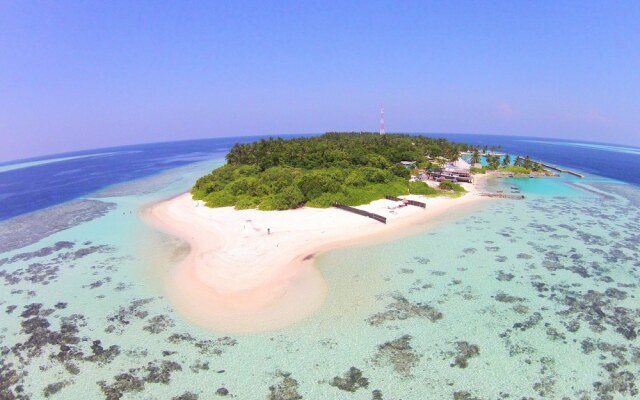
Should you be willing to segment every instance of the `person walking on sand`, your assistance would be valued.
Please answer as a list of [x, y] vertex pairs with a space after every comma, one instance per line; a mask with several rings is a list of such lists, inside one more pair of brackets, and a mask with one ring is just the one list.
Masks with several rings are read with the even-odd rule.
[[267, 229], [268, 235], [270, 235], [270, 228]]

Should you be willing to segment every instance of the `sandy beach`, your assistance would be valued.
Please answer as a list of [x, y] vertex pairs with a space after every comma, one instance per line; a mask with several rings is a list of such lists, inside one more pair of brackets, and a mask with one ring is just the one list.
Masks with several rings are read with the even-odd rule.
[[320, 253], [331, 249], [363, 243], [388, 240], [426, 229], [430, 221], [487, 199], [479, 196], [473, 186], [467, 185], [469, 193], [459, 198], [423, 198], [414, 195], [405, 197], [427, 202], [426, 209], [413, 206], [394, 208], [398, 203], [388, 200], [378, 200], [358, 208], [387, 217], [387, 224], [338, 209], [303, 208], [284, 211], [235, 210], [231, 207], [209, 208], [191, 198], [188, 193], [154, 205], [145, 211], [145, 219], [156, 228], [185, 240], [192, 246], [189, 255], [169, 273], [165, 280], [167, 298], [185, 318], [206, 329], [225, 332], [249, 332], [273, 330], [300, 321], [322, 305], [327, 290], [323, 277], [314, 266], [314, 257]]

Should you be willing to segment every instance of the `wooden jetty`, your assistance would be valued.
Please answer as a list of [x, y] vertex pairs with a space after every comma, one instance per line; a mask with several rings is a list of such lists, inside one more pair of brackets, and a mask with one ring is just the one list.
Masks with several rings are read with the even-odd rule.
[[524, 195], [520, 194], [511, 194], [499, 193], [485, 192], [481, 192], [477, 194], [481, 195], [479, 196], [490, 197], [500, 198], [513, 199], [524, 199], [525, 197]]
[[360, 215], [376, 220], [385, 224], [386, 224], [386, 217], [373, 213], [372, 213], [352, 207], [340, 204], [335, 203], [334, 202], [333, 207], [340, 209]]
[[385, 196], [386, 199], [394, 201], [401, 201], [405, 202], [410, 205], [417, 206], [422, 208], [426, 208], [426, 203], [421, 202], [413, 200], [405, 199], [400, 198], [392, 196]]
[[[529, 160], [532, 162], [541, 165], [546, 168], [560, 172], [569, 174], [580, 178], [584, 178], [585, 176], [579, 173], [569, 170], [564, 169], [550, 164], [547, 164], [541, 161], [533, 160]], [[517, 156], [516, 161], [516, 162], [520, 160], [524, 160], [524, 158], [520, 156]]]

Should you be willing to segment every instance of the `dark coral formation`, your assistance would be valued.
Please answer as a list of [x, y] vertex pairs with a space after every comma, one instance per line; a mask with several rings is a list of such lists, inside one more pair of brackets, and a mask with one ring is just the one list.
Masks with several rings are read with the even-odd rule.
[[471, 358], [476, 357], [480, 354], [479, 345], [471, 344], [465, 341], [456, 342], [456, 353], [454, 361], [451, 365], [452, 367], [456, 366], [460, 368], [466, 368], [468, 365], [468, 360]]
[[48, 246], [32, 252], [20, 253], [15, 255], [6, 261], [9, 263], [22, 262], [33, 260], [31, 259], [36, 258], [46, 257], [52, 254], [61, 250], [74, 248], [75, 242], [65, 241], [58, 241], [52, 246]]
[[158, 315], [151, 318], [143, 329], [153, 334], [157, 334], [161, 333], [165, 331], [169, 328], [175, 326], [174, 322], [169, 316], [165, 315]]
[[541, 367], [539, 372], [540, 376], [540, 380], [533, 385], [533, 390], [541, 397], [552, 397], [555, 393], [556, 378], [555, 365], [555, 360], [548, 357], [543, 357], [539, 360]]
[[534, 327], [542, 321], [543, 319], [542, 315], [539, 312], [535, 312], [526, 320], [522, 322], [518, 322], [513, 324], [513, 329], [518, 329], [521, 331], [525, 331]]
[[342, 377], [337, 376], [333, 378], [329, 384], [342, 390], [350, 392], [354, 392], [360, 388], [368, 388], [369, 382], [367, 378], [363, 376], [362, 371], [355, 367], [351, 367]]
[[209, 362], [196, 361], [196, 362], [189, 367], [192, 372], [194, 373], [198, 373], [201, 371], [206, 371], [210, 369]]
[[11, 251], [36, 243], [50, 235], [105, 215], [110, 211], [116, 208], [116, 204], [102, 201], [82, 199], [70, 202], [46, 209], [13, 218], [0, 224], [0, 234], [5, 240], [0, 241], [0, 253]]
[[[11, 348], [2, 347], [2, 356], [10, 354], [17, 359], [22, 367], [30, 364], [35, 359], [44, 357], [55, 364], [59, 365], [74, 376], [81, 372], [75, 363], [82, 362], [88, 362], [104, 365], [111, 363], [121, 353], [118, 345], [111, 345], [105, 349], [100, 340], [93, 340], [79, 335], [80, 328], [86, 325], [85, 317], [79, 314], [72, 314], [68, 316], [60, 316], [55, 314], [65, 307], [60, 307], [60, 302], [56, 308], [47, 308], [41, 303], [32, 303], [25, 306], [20, 314], [22, 333], [26, 337], [23, 341], [15, 343]], [[2, 362], [1, 380], [5, 385], [0, 390], [0, 398], [14, 398], [22, 386], [24, 375], [10, 363]], [[57, 393], [66, 386], [72, 384], [72, 380], [63, 380], [47, 385], [43, 390], [43, 396], [48, 397]]]
[[417, 364], [421, 356], [412, 348], [411, 343], [412, 337], [409, 335], [404, 335], [399, 338], [392, 341], [386, 342], [378, 346], [378, 350], [372, 360], [373, 364], [378, 366], [391, 365], [393, 369], [403, 377], [412, 377], [411, 371]]
[[557, 296], [558, 300], [566, 306], [565, 310], [558, 314], [566, 316], [571, 315], [587, 323], [592, 330], [596, 332], [600, 332], [606, 329], [606, 326], [612, 327], [618, 333], [629, 340], [635, 340], [637, 337], [637, 327], [640, 326], [640, 309], [630, 309], [617, 305], [617, 300], [625, 295], [625, 292], [614, 289], [609, 289], [603, 293], [593, 290], [589, 290], [584, 294], [580, 295], [577, 293], [565, 291], [564, 296]]
[[[0, 270], [0, 278], [4, 279], [6, 285], [15, 285], [23, 282], [27, 282], [33, 284], [48, 285], [57, 280], [63, 263], [66, 262], [68, 267], [72, 267], [68, 262], [73, 261], [86, 256], [97, 252], [104, 253], [108, 253], [114, 250], [112, 247], [104, 245], [84, 247], [73, 251], [75, 243], [66, 241], [61, 241], [51, 246], [44, 247], [34, 252], [22, 253], [16, 255], [9, 259], [4, 259], [2, 264], [12, 265], [14, 263], [20, 263], [18, 268], [9, 271], [5, 269]], [[49, 261], [41, 260], [31, 263], [25, 267], [23, 264], [32, 261], [33, 259], [47, 257], [56, 253], [56, 257]]]
[[154, 298], [146, 298], [132, 301], [128, 307], [119, 307], [118, 311], [108, 316], [108, 321], [113, 323], [107, 328], [109, 332], [117, 331], [122, 334], [123, 329], [134, 320], [143, 320], [148, 316], [149, 312], [142, 308], [147, 304], [155, 300]]
[[173, 397], [172, 400], [198, 400], [198, 395], [194, 393], [190, 392], [186, 392], [182, 394], [183, 395]]
[[220, 355], [224, 353], [224, 348], [234, 346], [237, 344], [237, 340], [227, 336], [216, 339], [215, 340], [211, 339], [199, 340], [187, 333], [185, 334], [178, 334], [176, 333], [169, 336], [167, 340], [171, 343], [177, 344], [184, 343], [191, 343], [194, 347], [198, 349], [201, 354], [207, 354]]
[[280, 382], [275, 385], [269, 387], [269, 391], [268, 400], [300, 400], [304, 397], [298, 393], [298, 387], [299, 385], [297, 381], [291, 377], [291, 374], [287, 372], [278, 372], [277, 375], [281, 378]]
[[525, 302], [528, 300], [527, 299], [520, 297], [513, 296], [506, 294], [503, 292], [498, 292], [494, 297], [495, 300], [500, 302], [507, 303], [518, 303]]
[[[0, 359], [0, 399], [16, 399], [21, 400], [29, 398], [23, 394], [23, 389], [22, 384], [25, 374], [17, 369], [15, 367], [13, 363], [7, 363], [5, 359]], [[8, 349], [4, 348], [2, 350], [3, 356]]]
[[503, 271], [498, 271], [498, 275], [496, 279], [499, 281], [510, 281], [516, 276], [510, 273], [506, 273]]
[[142, 367], [129, 369], [128, 371], [115, 376], [112, 383], [108, 384], [103, 380], [97, 383], [108, 400], [115, 399], [120, 399], [124, 394], [129, 393], [141, 392], [144, 388], [145, 384], [150, 384], [154, 383], [166, 385], [170, 383], [171, 375], [174, 371], [178, 371], [182, 370], [181, 366], [177, 363], [173, 361], [162, 360], [162, 361], [149, 362], [146, 366]]
[[453, 399], [456, 400], [480, 400], [480, 398], [474, 396], [470, 393], [466, 391], [457, 391], [453, 393]]
[[609, 373], [608, 380], [604, 382], [598, 381], [593, 384], [595, 390], [598, 394], [598, 400], [614, 400], [616, 394], [619, 394], [631, 397], [636, 397], [640, 393], [636, 381], [636, 375], [629, 371], [624, 370], [622, 371], [613, 371]]
[[370, 316], [367, 320], [368, 323], [373, 326], [379, 326], [388, 321], [403, 320], [416, 317], [419, 318], [425, 318], [433, 322], [434, 322], [442, 318], [442, 313], [427, 304], [417, 303], [412, 303], [402, 296], [398, 295], [394, 295], [393, 298], [395, 301], [387, 306], [387, 310]]
[[67, 380], [63, 380], [65, 381], [55, 382], [57, 383], [48, 384], [43, 391], [44, 398], [48, 398], [53, 395], [57, 393], [65, 387], [73, 383], [73, 381]]

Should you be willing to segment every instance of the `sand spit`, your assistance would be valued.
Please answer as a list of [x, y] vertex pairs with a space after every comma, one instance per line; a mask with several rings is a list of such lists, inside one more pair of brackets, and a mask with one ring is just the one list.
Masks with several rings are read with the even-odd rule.
[[477, 195], [474, 187], [468, 187], [472, 192], [458, 199], [409, 197], [427, 202], [427, 209], [411, 206], [389, 209], [397, 203], [387, 200], [378, 200], [359, 208], [387, 217], [387, 224], [337, 209], [302, 208], [294, 210], [265, 212], [256, 210], [236, 210], [231, 207], [213, 209], [193, 200], [188, 193], [154, 205], [144, 211], [145, 220], [161, 230], [186, 240], [191, 246], [191, 252], [165, 279], [167, 297], [176, 309], [189, 320], [204, 328], [221, 332], [252, 332], [274, 330], [291, 324], [308, 316], [323, 303], [327, 290], [323, 277], [313, 265], [316, 254], [335, 248], [391, 239], [425, 229], [431, 221], [466, 206], [488, 200]]

